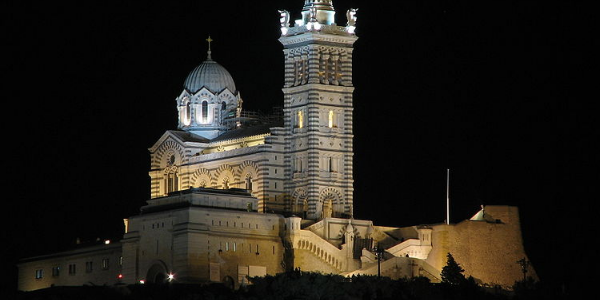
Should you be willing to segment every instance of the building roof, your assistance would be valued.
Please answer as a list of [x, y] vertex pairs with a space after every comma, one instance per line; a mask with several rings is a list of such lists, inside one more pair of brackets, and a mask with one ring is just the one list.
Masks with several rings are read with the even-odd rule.
[[210, 142], [210, 140], [198, 135], [185, 131], [170, 130], [167, 132], [169, 132], [185, 142], [189, 142], [206, 143]]
[[270, 128], [279, 126], [281, 125], [272, 123], [268, 124], [262, 124], [249, 126], [227, 131], [214, 139], [210, 142], [218, 142], [222, 141], [235, 139], [252, 136], [270, 133]]
[[219, 93], [226, 89], [228, 89], [232, 94], [237, 94], [237, 90], [232, 77], [228, 71], [222, 66], [213, 60], [209, 56], [208, 59], [203, 62], [198, 66], [189, 74], [184, 83], [184, 87], [189, 93], [194, 94], [203, 88], [207, 89], [214, 94]]

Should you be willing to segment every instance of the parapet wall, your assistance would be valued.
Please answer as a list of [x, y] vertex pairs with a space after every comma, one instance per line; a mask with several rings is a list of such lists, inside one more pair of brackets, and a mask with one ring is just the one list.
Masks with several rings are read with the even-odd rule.
[[[465, 276], [473, 276], [479, 283], [512, 287], [516, 281], [523, 279], [522, 267], [516, 262], [524, 258], [528, 259], [523, 246], [518, 208], [511, 206], [485, 206], [485, 214], [494, 222], [484, 221], [465, 220], [457, 224], [444, 225], [432, 225], [433, 231], [432, 236], [433, 248], [426, 261], [440, 271], [446, 264], [447, 254], [450, 253], [465, 271]], [[537, 275], [533, 267], [529, 266], [527, 275], [537, 280]]]

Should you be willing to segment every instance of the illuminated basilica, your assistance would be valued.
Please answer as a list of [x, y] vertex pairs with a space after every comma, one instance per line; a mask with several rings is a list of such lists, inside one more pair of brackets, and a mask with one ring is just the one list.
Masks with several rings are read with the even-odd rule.
[[335, 11], [331, 1], [306, 0], [300, 18], [292, 23], [288, 11], [280, 11], [281, 42], [285, 61], [282, 107], [269, 116], [244, 111], [242, 98], [230, 73], [212, 58], [209, 36], [207, 58], [190, 72], [176, 101], [179, 129], [166, 131], [149, 150], [151, 158], [150, 181], [151, 197], [140, 213], [125, 220], [125, 233], [121, 240], [22, 260], [19, 266], [19, 290], [33, 290], [54, 285], [113, 284], [158, 284], [169, 281], [188, 283], [220, 282], [232, 287], [248, 284], [248, 278], [297, 269], [348, 276], [381, 274], [392, 278], [423, 276], [438, 282], [448, 252], [480, 283], [510, 286], [522, 277], [521, 267], [514, 262], [525, 257], [521, 235], [518, 208], [506, 206], [486, 206], [472, 218], [455, 224], [430, 224], [399, 228], [378, 226], [373, 221], [353, 219], [353, 111], [352, 56], [355, 41], [356, 9], [346, 11], [346, 24], [334, 24]]

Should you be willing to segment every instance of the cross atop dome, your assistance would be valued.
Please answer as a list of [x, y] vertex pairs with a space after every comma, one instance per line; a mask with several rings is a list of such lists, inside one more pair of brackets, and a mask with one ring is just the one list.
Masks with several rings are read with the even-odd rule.
[[211, 43], [213, 40], [210, 36], [210, 34], [206, 40], [208, 43], [207, 60], [212, 60], [211, 55]]

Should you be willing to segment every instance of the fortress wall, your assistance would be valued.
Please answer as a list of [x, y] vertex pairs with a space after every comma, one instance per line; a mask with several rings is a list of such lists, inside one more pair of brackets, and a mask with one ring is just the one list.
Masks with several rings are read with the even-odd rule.
[[[523, 278], [521, 267], [517, 261], [527, 257], [522, 241], [518, 208], [510, 206], [486, 206], [485, 211], [487, 215], [500, 221], [494, 223], [490, 222], [465, 220], [457, 224], [445, 225], [433, 225], [433, 248], [427, 260], [431, 265], [440, 270], [446, 265], [446, 253], [451, 253], [455, 259], [465, 270], [465, 276], [472, 276], [481, 283], [494, 284], [510, 287], [518, 280]], [[537, 280], [537, 275], [530, 265], [528, 275]]]

